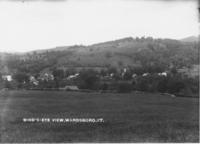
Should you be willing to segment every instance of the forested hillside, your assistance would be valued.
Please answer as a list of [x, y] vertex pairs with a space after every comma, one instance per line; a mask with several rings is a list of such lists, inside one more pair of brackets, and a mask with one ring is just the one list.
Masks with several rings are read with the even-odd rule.
[[141, 67], [147, 70], [144, 71], [154, 70], [164, 71], [170, 68], [175, 68], [177, 69], [185, 67], [190, 67], [195, 64], [198, 64], [198, 47], [197, 42], [188, 42], [188, 43], [175, 40], [167, 39], [154, 39], [150, 37], [144, 38], [145, 37], [132, 39], [134, 38], [129, 37], [123, 39], [96, 44], [88, 46], [76, 45], [75, 46], [63, 47], [52, 49], [31, 52], [19, 54], [12, 54], [2, 53], [0, 56], [0, 73], [9, 73], [11, 74], [18, 71], [29, 73], [31, 74], [38, 73], [47, 68], [53, 69], [54, 68], [69, 68], [71, 67], [76, 68], [76, 67], [80, 68], [89, 67], [102, 68], [115, 67], [116, 69], [120, 69], [126, 67]]

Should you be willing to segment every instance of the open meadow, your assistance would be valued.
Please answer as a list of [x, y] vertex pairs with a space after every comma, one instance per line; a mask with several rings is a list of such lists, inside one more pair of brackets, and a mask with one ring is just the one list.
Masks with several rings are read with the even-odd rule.
[[[199, 98], [189, 98], [173, 97], [150, 93], [130, 93], [126, 94], [112, 93], [91, 93], [77, 92], [55, 91], [8, 91], [0, 91], [0, 142], [198, 142], [199, 140], [199, 110]], [[104, 123], [75, 123], [33, 122], [24, 122], [22, 118], [104, 118]]]

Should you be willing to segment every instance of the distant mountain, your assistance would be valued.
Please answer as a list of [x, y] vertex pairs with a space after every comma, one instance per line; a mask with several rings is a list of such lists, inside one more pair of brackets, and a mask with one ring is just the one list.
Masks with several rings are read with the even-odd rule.
[[200, 39], [196, 36], [189, 36], [191, 37], [187, 37], [180, 40], [180, 41], [185, 42], [196, 42]]

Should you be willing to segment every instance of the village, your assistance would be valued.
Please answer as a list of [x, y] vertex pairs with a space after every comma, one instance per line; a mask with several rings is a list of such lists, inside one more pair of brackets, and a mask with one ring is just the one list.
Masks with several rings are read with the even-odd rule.
[[[127, 91], [137, 90], [141, 89], [137, 87], [140, 87], [146, 91], [143, 87], [143, 85], [148, 83], [147, 81], [153, 77], [159, 79], [159, 81], [173, 75], [170, 71], [166, 71], [154, 73], [144, 72], [146, 73], [134, 73], [130, 68], [125, 68], [118, 70], [112, 68], [108, 70], [95, 71], [91, 69], [75, 71], [75, 70], [71, 71], [71, 72], [58, 69], [51, 71], [47, 69], [43, 71], [38, 74], [33, 75], [29, 75], [24, 73], [20, 73], [11, 75], [12, 74], [7, 74], [1, 75], [1, 81], [4, 85], [3, 88], [18, 89], [31, 89], [40, 90], [45, 89], [52, 90], [56, 89], [57, 90], [68, 90], [77, 91], [81, 89], [96, 90], [117, 90], [122, 85], [127, 88]], [[123, 88], [125, 92], [126, 88]]]

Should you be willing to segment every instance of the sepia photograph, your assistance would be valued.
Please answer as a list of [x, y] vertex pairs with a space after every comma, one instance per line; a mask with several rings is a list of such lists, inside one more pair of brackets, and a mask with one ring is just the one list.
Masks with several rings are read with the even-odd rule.
[[200, 51], [199, 38], [200, 18], [199, 14], [200, 6], [198, 0], [0, 0], [0, 143], [196, 143], [200, 143], [199, 122], [199, 81]]

